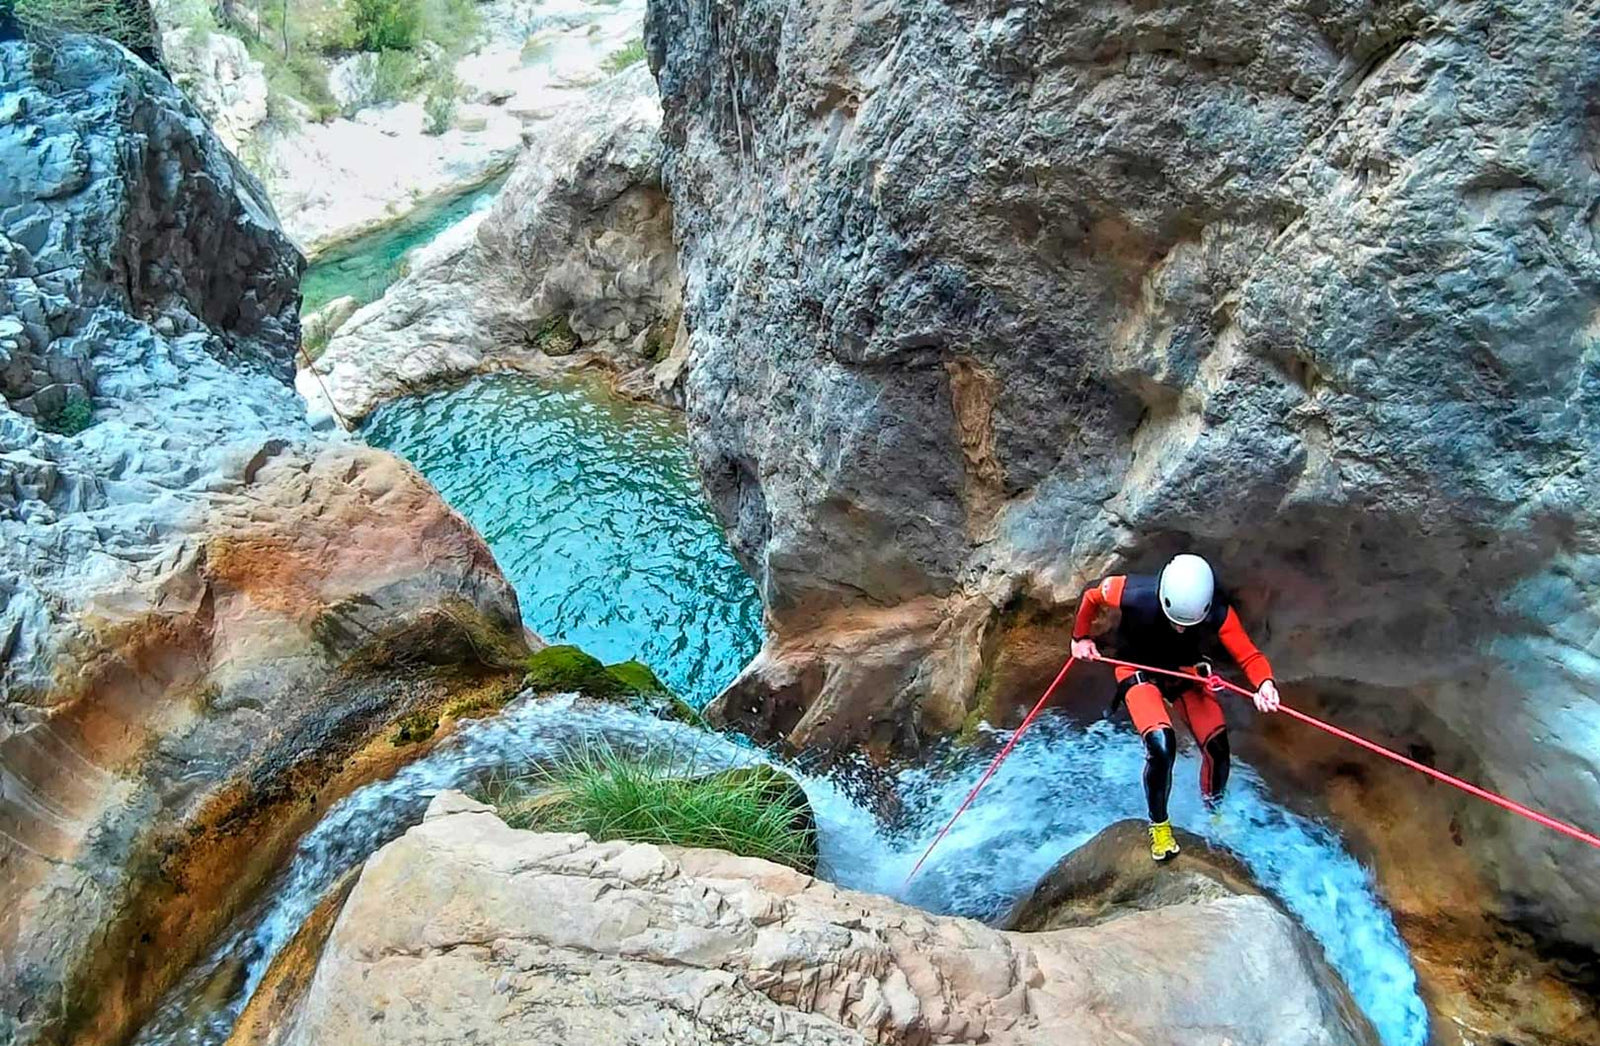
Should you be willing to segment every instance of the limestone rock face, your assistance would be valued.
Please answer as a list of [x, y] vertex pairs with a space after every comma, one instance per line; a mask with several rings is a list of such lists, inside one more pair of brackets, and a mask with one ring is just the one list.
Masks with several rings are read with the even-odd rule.
[[167, 30], [162, 37], [164, 59], [173, 79], [210, 123], [217, 135], [230, 150], [236, 152], [268, 117], [268, 86], [263, 65], [250, 56], [243, 42], [236, 37], [220, 32], [200, 32], [188, 26]]
[[358, 420], [383, 401], [435, 383], [508, 366], [543, 373], [598, 363], [627, 375], [643, 393], [670, 400], [680, 372], [681, 353], [673, 354], [681, 290], [668, 206], [660, 186], [659, 106], [649, 70], [641, 64], [593, 89], [586, 104], [573, 104], [524, 155], [491, 209], [464, 222], [412, 258], [412, 272], [340, 327], [316, 366], [322, 382], [303, 372], [297, 385], [316, 411], [331, 397], [345, 419]]
[[481, 541], [410, 466], [360, 445], [316, 441], [291, 383], [302, 259], [280, 231], [264, 196], [173, 85], [113, 45], [70, 37], [43, 48], [0, 42], [0, 470], [0, 1042], [115, 1041], [270, 868], [352, 754], [391, 720], [521, 642], [516, 598]]
[[[864, 738], [898, 744], [953, 727], [984, 698], [1002, 722], [1032, 701], [1065, 655], [1068, 615], [1086, 581], [1115, 569], [1154, 568], [1180, 548], [1211, 556], [1296, 701], [1591, 829], [1600, 806], [1600, 513], [1600, 477], [1589, 460], [1600, 441], [1600, 345], [1595, 10], [1556, 2], [1030, 3], [704, 4], [658, 0], [646, 33], [665, 108], [666, 176], [681, 248], [690, 357], [687, 412], [704, 479], [770, 611], [769, 647], [719, 706], [724, 719], [799, 743]], [[1446, 847], [1452, 821], [1492, 911], [1600, 946], [1600, 854], [1480, 803], [1429, 799], [1429, 837]], [[1293, 760], [1294, 736], [1278, 737], [1261, 759]]]
[[1297, 928], [1262, 898], [1231, 897], [1128, 915], [1100, 926], [1032, 934], [1008, 933], [831, 886], [782, 866], [714, 851], [678, 850], [510, 830], [487, 808], [448, 792], [436, 799], [425, 822], [369, 859], [333, 930], [314, 978], [283, 1040], [301, 1046], [464, 1042], [577, 1044], [637, 1042], [860, 1044], [989, 1043], [995, 1046], [1126, 1041], [1156, 1044], [1355, 1044], [1371, 1040], [1344, 1024]]

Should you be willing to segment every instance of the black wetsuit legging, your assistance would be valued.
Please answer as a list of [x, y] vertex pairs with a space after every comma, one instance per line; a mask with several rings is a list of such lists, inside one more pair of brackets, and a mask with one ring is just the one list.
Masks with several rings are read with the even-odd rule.
[[[1148, 730], [1143, 737], [1147, 754], [1143, 777], [1150, 821], [1159, 824], [1168, 820], [1168, 804], [1172, 782], [1172, 772], [1177, 750], [1175, 730], [1167, 726]], [[1219, 729], [1202, 745], [1202, 795], [1208, 805], [1219, 802], [1224, 792], [1230, 771], [1230, 750], [1226, 729]]]

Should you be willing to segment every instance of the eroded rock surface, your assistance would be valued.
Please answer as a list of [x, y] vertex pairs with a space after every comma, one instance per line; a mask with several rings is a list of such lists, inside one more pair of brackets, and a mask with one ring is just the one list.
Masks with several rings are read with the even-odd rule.
[[[1600, 440], [1596, 129], [1598, 11], [1559, 3], [1034, 3], [704, 4], [658, 0], [646, 34], [665, 105], [666, 177], [680, 240], [691, 360], [687, 412], [702, 473], [771, 614], [768, 648], [720, 704], [724, 720], [798, 743], [865, 738], [911, 746], [919, 734], [953, 730], [983, 699], [1003, 723], [1032, 701], [1065, 654], [1069, 612], [1086, 580], [1116, 568], [1152, 568], [1181, 547], [1212, 556], [1297, 701], [1592, 830], [1599, 805], [1600, 482], [1589, 460]], [[1474, 905], [1555, 936], [1600, 946], [1600, 853], [1471, 799], [1431, 796], [1398, 814], [1424, 818], [1435, 847], [1464, 850]], [[1294, 736], [1278, 736], [1261, 757], [1293, 760]]]
[[362, 743], [417, 704], [441, 700], [455, 679], [478, 681], [522, 645], [517, 600], [481, 540], [407, 464], [359, 445], [315, 440], [291, 381], [301, 258], [281, 232], [264, 195], [170, 82], [110, 44], [67, 37], [46, 48], [0, 44], [0, 432], [0, 1041], [92, 1043], [117, 1040], [250, 891], [341, 780]]
[[683, 348], [675, 352], [681, 286], [671, 228], [671, 213], [660, 186], [659, 105], [650, 71], [642, 64], [591, 90], [587, 103], [572, 105], [524, 155], [492, 207], [460, 224], [411, 257], [411, 273], [341, 326], [316, 365], [321, 381], [304, 371], [296, 383], [311, 406], [326, 413], [329, 396], [345, 419], [356, 422], [388, 398], [492, 369], [516, 368], [546, 375], [597, 363], [619, 373], [627, 389], [669, 401], [678, 393]]
[[1130, 1041], [1152, 1044], [1354, 1044], [1371, 1040], [1345, 1025], [1297, 927], [1261, 898], [1238, 896], [1132, 914], [1100, 926], [1035, 934], [1008, 933], [840, 889], [782, 866], [706, 850], [678, 850], [508, 829], [489, 809], [453, 792], [436, 798], [424, 822], [371, 857], [339, 918], [285, 1041], [303, 1046], [476, 1042], [615, 1043], [636, 1041], [734, 1044], [989, 1043], [995, 1046]]

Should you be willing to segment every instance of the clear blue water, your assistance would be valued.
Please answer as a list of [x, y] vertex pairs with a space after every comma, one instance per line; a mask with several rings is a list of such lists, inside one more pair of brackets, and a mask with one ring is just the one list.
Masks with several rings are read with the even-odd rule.
[[409, 459], [484, 536], [518, 593], [525, 622], [548, 641], [575, 643], [609, 663], [636, 657], [650, 665], [669, 686], [696, 704], [704, 704], [732, 679], [761, 646], [761, 611], [754, 585], [731, 555], [721, 528], [705, 500], [690, 456], [680, 414], [614, 397], [597, 378], [577, 378], [550, 385], [517, 375], [490, 375], [461, 387], [391, 403], [377, 411], [361, 433], [365, 440]]
[[302, 279], [302, 314], [308, 314], [340, 296], [353, 296], [362, 306], [380, 298], [390, 285], [403, 275], [406, 255], [415, 248], [428, 243], [474, 211], [489, 206], [505, 181], [504, 174], [481, 186], [450, 199], [423, 206], [385, 228], [337, 246], [309, 265]]

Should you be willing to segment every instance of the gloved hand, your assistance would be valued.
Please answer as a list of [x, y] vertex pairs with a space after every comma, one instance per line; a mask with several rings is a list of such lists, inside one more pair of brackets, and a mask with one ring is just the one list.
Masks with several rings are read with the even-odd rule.
[[1279, 708], [1281, 703], [1279, 694], [1275, 684], [1271, 679], [1262, 683], [1254, 695], [1254, 703], [1258, 711], [1265, 713], [1276, 712]]
[[1072, 657], [1079, 660], [1092, 661], [1098, 660], [1100, 656], [1097, 646], [1093, 640], [1089, 638], [1072, 640], [1071, 651]]

